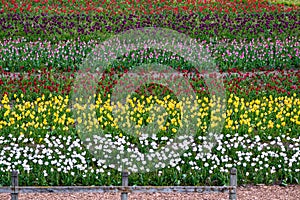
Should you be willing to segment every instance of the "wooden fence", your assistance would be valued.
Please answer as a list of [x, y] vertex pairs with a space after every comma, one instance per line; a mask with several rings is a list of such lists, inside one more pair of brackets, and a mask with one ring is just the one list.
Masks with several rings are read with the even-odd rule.
[[229, 193], [229, 200], [237, 200], [237, 170], [233, 167], [230, 172], [230, 186], [128, 186], [128, 172], [124, 171], [122, 174], [122, 186], [48, 186], [19, 186], [18, 181], [18, 172], [13, 170], [12, 175], [12, 185], [9, 187], [0, 187], [0, 193], [11, 193], [11, 200], [18, 200], [19, 193], [80, 193], [84, 192], [93, 193], [121, 192], [121, 200], [128, 200], [128, 193], [168, 193], [172, 192], [187, 193], [194, 193], [192, 192], [201, 193]]

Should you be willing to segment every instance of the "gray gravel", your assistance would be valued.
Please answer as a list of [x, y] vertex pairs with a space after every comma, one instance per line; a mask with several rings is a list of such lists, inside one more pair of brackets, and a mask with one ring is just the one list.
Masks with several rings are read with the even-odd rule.
[[[291, 185], [286, 187], [276, 186], [256, 186], [238, 187], [237, 194], [238, 196], [238, 200], [300, 200], [300, 185]], [[173, 193], [154, 193], [150, 194], [140, 193], [136, 193], [130, 194], [128, 200], [228, 200], [228, 194], [226, 193], [200, 194], [192, 193], [187, 194]], [[74, 193], [70, 194], [19, 194], [19, 200], [83, 200], [120, 200], [120, 193], [111, 194], [111, 193], [102, 194], [88, 193]], [[10, 194], [0, 194], [0, 200], [10, 200]]]

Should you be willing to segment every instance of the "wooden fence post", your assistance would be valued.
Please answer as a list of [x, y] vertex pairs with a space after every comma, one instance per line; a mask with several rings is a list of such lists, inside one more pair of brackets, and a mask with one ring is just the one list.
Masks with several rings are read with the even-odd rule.
[[11, 200], [18, 200], [18, 190], [15, 188], [19, 186], [18, 181], [18, 171], [13, 170], [12, 173], [12, 177], [11, 177], [12, 179], [11, 180], [13, 192], [11, 194]]
[[[128, 173], [126, 170], [122, 172], [122, 186], [128, 186]], [[121, 200], [128, 200], [128, 193], [126, 192], [122, 192], [121, 195]]]
[[[237, 170], [236, 168], [232, 168], [230, 172], [230, 186], [238, 187], [237, 186]], [[232, 200], [236, 200], [237, 198], [237, 190], [235, 187], [234, 191], [230, 192], [229, 195], [229, 199]]]

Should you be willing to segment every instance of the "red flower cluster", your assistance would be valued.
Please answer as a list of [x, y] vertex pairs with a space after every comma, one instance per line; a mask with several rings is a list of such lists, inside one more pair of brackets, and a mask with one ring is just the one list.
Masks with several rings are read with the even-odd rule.
[[[236, 70], [233, 70], [229, 72], [227, 77], [223, 78], [227, 92], [236, 94], [240, 96], [253, 96], [269, 94], [273, 94], [276, 96], [279, 94], [285, 94], [289, 95], [295, 93], [300, 93], [300, 70], [292, 70], [286, 71], [282, 70], [272, 71], [248, 72], [244, 73]], [[48, 94], [69, 95], [72, 89], [74, 83], [75, 71], [55, 73], [52, 69], [44, 69], [38, 72], [33, 69], [25, 73], [17, 73], [5, 72], [0, 66], [0, 91], [2, 91], [0, 98], [1, 100], [2, 95], [7, 94], [10, 96], [22, 93], [29, 98], [34, 98], [43, 94]], [[119, 71], [122, 67], [119, 69], [112, 69], [106, 73], [102, 74], [102, 77], [97, 80], [98, 84], [96, 92], [106, 97], [118, 82], [118, 79], [128, 72], [127, 70]], [[196, 72], [196, 75], [185, 70], [181, 70], [185, 77], [191, 77], [190, 82], [194, 90], [199, 94], [208, 95], [208, 89], [205, 80], [202, 75], [203, 72]], [[149, 84], [146, 88], [142, 87], [139, 90], [135, 91], [136, 93], [145, 92], [149, 94], [159, 93], [160, 94], [171, 93], [168, 89], [155, 84]]]
[[71, 90], [72, 82], [73, 84], [74, 73], [70, 72], [54, 73], [51, 69], [51, 67], [47, 69], [45, 68], [40, 71], [37, 71], [33, 69], [24, 73], [16, 73], [6, 72], [0, 67], [0, 84], [2, 95], [0, 92], [0, 99], [5, 93], [11, 95], [16, 94], [20, 94], [32, 96], [32, 98], [39, 95], [46, 94], [54, 93], [59, 94], [69, 94]]
[[193, 12], [224, 12], [228, 13], [233, 12], [261, 12], [266, 11], [270, 12], [277, 11], [281, 12], [283, 11], [287, 12], [300, 9], [298, 6], [291, 6], [286, 8], [283, 4], [270, 4], [269, 2], [262, 0], [250, 0], [244, 1], [236, 0], [232, 1], [226, 0], [190, 0], [186, 1], [176, 0], [178, 1], [172, 0], [167, 1], [163, 0], [146, 1], [134, 0], [127, 0], [119, 1], [113, 0], [109, 2], [105, 1], [94, 1], [88, 0], [82, 1], [70, 0], [66, 1], [60, 0], [54, 1], [50, 3], [48, 0], [25, 0], [21, 2], [13, 0], [10, 1], [2, 0], [3, 9], [0, 12], [26, 12], [49, 13], [108, 13], [115, 14], [119, 13], [128, 14], [136, 14], [140, 13], [145, 14], [157, 14], [170, 11], [175, 13], [184, 12], [192, 13]]

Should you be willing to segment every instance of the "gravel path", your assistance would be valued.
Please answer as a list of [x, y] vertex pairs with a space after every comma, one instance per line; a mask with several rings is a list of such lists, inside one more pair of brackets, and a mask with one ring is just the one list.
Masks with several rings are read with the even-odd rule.
[[[239, 200], [300, 200], [300, 185], [291, 185], [286, 187], [276, 186], [254, 186], [238, 187], [237, 196]], [[202, 194], [196, 194], [192, 193], [188, 194], [170, 193], [169, 194], [165, 193], [164, 194], [160, 193], [144, 194], [135, 193], [133, 194], [129, 194], [128, 200], [201, 200], [228, 200], [228, 193]], [[19, 194], [19, 200], [83, 200], [120, 200], [120, 193], [113, 194], [109, 194], [75, 193], [70, 194]], [[10, 200], [10, 194], [0, 194], [0, 200]]]

